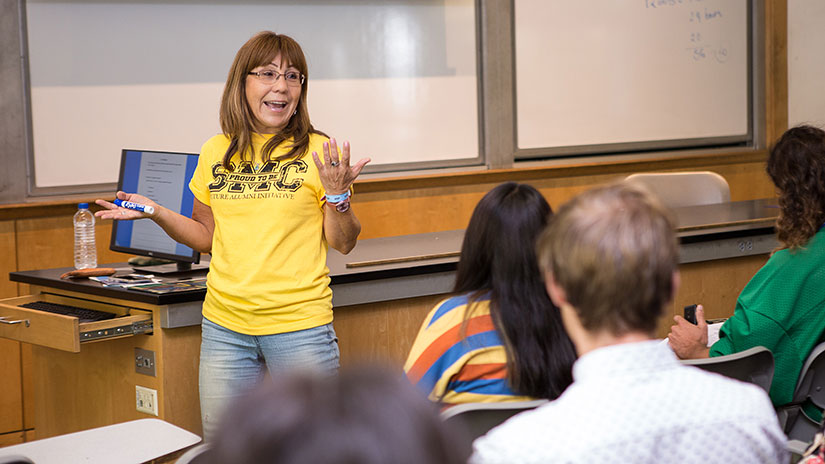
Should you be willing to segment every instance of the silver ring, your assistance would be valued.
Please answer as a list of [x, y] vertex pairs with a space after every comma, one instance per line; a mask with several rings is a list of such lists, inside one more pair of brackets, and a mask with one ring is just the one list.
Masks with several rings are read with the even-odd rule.
[[121, 210], [120, 213], [120, 215], [123, 215], [121, 216], [125, 215], [125, 212]]
[[330, 164], [332, 167], [337, 167], [335, 166], [339, 165], [339, 162], [338, 161], [331, 161]]

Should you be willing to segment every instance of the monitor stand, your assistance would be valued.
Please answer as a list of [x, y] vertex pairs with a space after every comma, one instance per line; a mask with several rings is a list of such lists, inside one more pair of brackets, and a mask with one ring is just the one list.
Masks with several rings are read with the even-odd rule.
[[146, 266], [134, 266], [133, 271], [144, 274], [156, 274], [161, 275], [182, 273], [186, 272], [202, 270], [208, 270], [209, 266], [209, 261], [196, 264], [179, 262], [169, 264]]

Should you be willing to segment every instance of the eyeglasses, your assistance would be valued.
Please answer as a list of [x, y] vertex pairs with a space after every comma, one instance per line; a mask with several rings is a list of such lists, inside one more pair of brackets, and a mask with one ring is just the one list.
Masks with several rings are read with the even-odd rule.
[[250, 75], [254, 75], [265, 84], [274, 84], [282, 75], [289, 86], [298, 86], [303, 84], [305, 80], [305, 76], [297, 71], [287, 71], [283, 73], [278, 73], [277, 71], [269, 70], [263, 70], [265, 71], [251, 72], [247, 73]]

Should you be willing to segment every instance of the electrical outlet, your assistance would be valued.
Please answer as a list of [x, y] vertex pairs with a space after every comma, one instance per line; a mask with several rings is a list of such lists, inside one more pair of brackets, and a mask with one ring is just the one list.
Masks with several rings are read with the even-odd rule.
[[136, 407], [137, 411], [158, 416], [158, 404], [157, 406], [158, 399], [156, 390], [136, 385]]
[[151, 376], [156, 376], [155, 365], [155, 356], [153, 351], [146, 350], [139, 348], [135, 348], [135, 371], [138, 373]]

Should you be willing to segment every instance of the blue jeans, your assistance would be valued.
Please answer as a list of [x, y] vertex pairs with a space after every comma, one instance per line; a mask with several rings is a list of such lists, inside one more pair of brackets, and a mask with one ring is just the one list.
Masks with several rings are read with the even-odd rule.
[[202, 339], [200, 355], [199, 382], [200, 400], [204, 439], [209, 440], [214, 437], [218, 421], [225, 406], [255, 387], [265, 376], [267, 370], [272, 377], [285, 370], [310, 369], [321, 372], [335, 373], [339, 367], [339, 352], [337, 340], [332, 324], [299, 331], [263, 336], [244, 335], [222, 327], [204, 318], [202, 322]]

